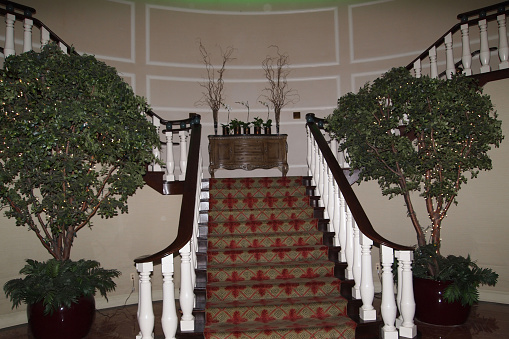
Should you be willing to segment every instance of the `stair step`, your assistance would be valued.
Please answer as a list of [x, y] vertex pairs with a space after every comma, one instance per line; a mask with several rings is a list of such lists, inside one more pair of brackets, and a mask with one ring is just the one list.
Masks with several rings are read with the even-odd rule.
[[255, 198], [276, 197], [295, 196], [302, 197], [306, 196], [307, 189], [303, 186], [291, 186], [289, 187], [273, 187], [268, 191], [266, 187], [240, 188], [235, 188], [227, 189], [229, 188], [215, 189], [212, 190], [214, 198], [215, 199], [237, 198], [238, 199], [250, 198], [254, 197]]
[[260, 221], [265, 220], [279, 222], [282, 220], [294, 220], [302, 218], [307, 219], [311, 218], [315, 216], [314, 210], [311, 206], [306, 208], [265, 208], [257, 210], [213, 210], [209, 211], [209, 221], [218, 222]]
[[[262, 319], [267, 316], [282, 320], [286, 317], [293, 316], [313, 318], [313, 317], [344, 316], [347, 314], [347, 300], [339, 295], [331, 295], [333, 296], [317, 297], [285, 298], [261, 299], [227, 302], [207, 302], [206, 317], [207, 324], [213, 324], [217, 321], [224, 322], [241, 322], [254, 321], [258, 318]], [[240, 315], [243, 319], [235, 320]]]
[[266, 248], [255, 248], [246, 250], [240, 249], [209, 249], [207, 254], [207, 260], [208, 264], [219, 264], [238, 263], [257, 262], [261, 263], [291, 261], [316, 259], [328, 260], [328, 247], [324, 245], [297, 246], [282, 248], [264, 247]]
[[320, 318], [304, 318], [288, 316], [285, 320], [267, 316], [263, 321], [242, 322], [241, 324], [224, 322], [220, 324], [211, 324], [205, 331], [205, 337], [209, 339], [236, 338], [253, 338], [276, 339], [284, 338], [301, 339], [310, 339], [351, 338], [355, 338], [355, 323], [349, 318], [344, 316]]
[[254, 233], [242, 234], [218, 235], [212, 235], [208, 236], [208, 249], [241, 249], [265, 247], [284, 247], [293, 246], [320, 245], [324, 243], [323, 240], [324, 234], [319, 231], [309, 231], [309, 233], [301, 232], [286, 232], [270, 233], [263, 235]]
[[222, 301], [254, 300], [282, 298], [300, 298], [309, 296], [318, 297], [323, 297], [336, 295], [340, 295], [340, 280], [332, 276], [333, 277], [298, 278], [292, 280], [284, 279], [274, 279], [270, 281], [264, 281], [244, 280], [232, 282], [231, 281], [213, 282], [209, 282], [206, 287], [207, 293], [207, 302]]
[[208, 221], [208, 236], [222, 234], [226, 234], [230, 233], [233, 234], [256, 233], [265, 234], [269, 232], [312, 231], [317, 230], [318, 220], [315, 218], [308, 218], [298, 219], [298, 218], [287, 220], [267, 220], [259, 221], [253, 218], [253, 220], [241, 221], [234, 220], [230, 221], [222, 222]]
[[230, 281], [235, 281], [239, 279], [261, 281], [272, 279], [290, 279], [321, 276], [331, 276], [334, 272], [335, 264], [324, 260], [302, 260], [304, 261], [286, 262], [273, 262], [264, 264], [256, 263], [248, 263], [241, 265], [234, 264], [227, 265], [223, 264], [219, 265], [208, 265], [207, 272], [207, 282]]
[[299, 176], [287, 176], [285, 177], [255, 177], [237, 178], [233, 179], [229, 178], [213, 178], [209, 179], [209, 188], [211, 189], [228, 188], [226, 189], [235, 188], [241, 188], [264, 187], [268, 188], [273, 187], [303, 186], [303, 177]]
[[230, 210], [234, 211], [241, 210], [250, 210], [270, 208], [305, 208], [310, 207], [310, 197], [305, 195], [301, 196], [275, 196], [271, 195], [263, 197], [255, 197], [251, 196], [243, 197], [236, 197], [233, 195], [227, 196], [229, 197], [219, 199], [213, 198], [209, 198], [209, 211], [220, 210]]

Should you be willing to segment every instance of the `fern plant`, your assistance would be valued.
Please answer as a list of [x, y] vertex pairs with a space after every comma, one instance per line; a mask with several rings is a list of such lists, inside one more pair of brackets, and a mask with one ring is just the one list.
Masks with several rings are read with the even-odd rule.
[[56, 310], [62, 306], [71, 307], [71, 303], [76, 303], [81, 296], [94, 296], [97, 290], [101, 295], [107, 299], [107, 292], [113, 291], [117, 284], [112, 280], [121, 274], [119, 270], [101, 268], [99, 262], [92, 260], [84, 260], [74, 261], [68, 260], [62, 261], [52, 258], [45, 262], [41, 262], [30, 259], [26, 260], [26, 265], [18, 272], [26, 277], [24, 278], [13, 279], [4, 284], [4, 291], [13, 304], [12, 308], [18, 307], [23, 303], [30, 304], [34, 304], [42, 301], [44, 306], [44, 314], [51, 314]]
[[459, 301], [463, 306], [468, 305], [472, 305], [477, 302], [479, 298], [478, 287], [482, 285], [494, 286], [497, 282], [499, 275], [489, 268], [481, 268], [472, 260], [469, 255], [467, 257], [451, 255], [445, 256], [439, 254], [435, 244], [429, 244], [418, 248], [414, 251], [413, 274], [415, 277], [440, 281], [452, 281], [452, 284], [447, 287], [444, 292], [444, 298], [449, 302]]

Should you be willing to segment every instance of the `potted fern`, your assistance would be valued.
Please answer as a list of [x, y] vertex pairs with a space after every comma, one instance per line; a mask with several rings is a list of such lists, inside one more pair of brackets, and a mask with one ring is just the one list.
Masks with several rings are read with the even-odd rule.
[[[36, 338], [53, 337], [82, 338], [89, 329], [75, 332], [85, 320], [79, 311], [74, 325], [71, 315], [82, 299], [88, 299], [86, 310], [94, 309], [92, 296], [98, 291], [104, 296], [116, 286], [113, 280], [121, 272], [102, 268], [93, 260], [71, 261], [71, 249], [78, 232], [85, 227], [92, 227], [92, 218], [97, 215], [108, 218], [127, 212], [127, 198], [144, 185], [143, 177], [146, 164], [155, 160], [152, 151], [160, 143], [156, 131], [143, 115], [147, 107], [144, 99], [135, 95], [130, 87], [113, 69], [91, 55], [65, 54], [54, 44], [48, 44], [39, 52], [32, 51], [7, 57], [0, 73], [0, 96], [2, 103], [0, 118], [0, 196], [7, 217], [15, 219], [17, 226], [26, 226], [53, 258], [44, 262], [29, 260], [20, 273], [27, 277], [10, 280], [3, 287], [15, 308], [24, 302], [28, 304], [29, 325]], [[52, 317], [67, 319], [48, 327]]]
[[[468, 174], [473, 180], [480, 170], [491, 170], [492, 163], [488, 153], [492, 146], [497, 147], [503, 138], [500, 121], [488, 96], [484, 95], [473, 79], [460, 75], [455, 76], [451, 79], [433, 79], [426, 76], [415, 78], [404, 68], [394, 68], [361, 89], [357, 94], [349, 93], [339, 99], [337, 108], [327, 119], [326, 127], [333, 137], [341, 141], [339, 151], [347, 151], [350, 167], [360, 170], [360, 180], [377, 180], [384, 196], [393, 197], [402, 196], [417, 239], [416, 260], [414, 266], [415, 274], [430, 280], [451, 280], [446, 292], [448, 302], [457, 301], [467, 306], [477, 301], [477, 288], [480, 284], [495, 285], [497, 278], [496, 272], [476, 268], [470, 258], [457, 259], [451, 256], [443, 257], [440, 252], [442, 222], [451, 206], [456, 203], [456, 198], [462, 186], [466, 184]], [[428, 238], [414, 207], [415, 197], [421, 198], [428, 212], [431, 234]], [[444, 319], [449, 312], [442, 313], [438, 310], [423, 312]], [[472, 278], [460, 283], [459, 278], [464, 276]], [[444, 269], [457, 273], [443, 275]], [[416, 314], [419, 319], [419, 303]]]

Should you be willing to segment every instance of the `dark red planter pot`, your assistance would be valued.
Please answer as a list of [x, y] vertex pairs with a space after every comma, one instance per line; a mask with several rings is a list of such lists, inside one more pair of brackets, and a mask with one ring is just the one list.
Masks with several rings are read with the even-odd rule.
[[42, 302], [37, 303], [32, 305], [28, 305], [27, 310], [28, 321], [29, 327], [35, 339], [80, 339], [86, 336], [89, 332], [95, 316], [95, 300], [93, 296], [80, 298], [77, 304], [72, 304], [70, 308], [63, 307], [58, 310], [54, 311], [52, 315], [44, 315], [44, 307]]
[[462, 306], [460, 302], [456, 302], [450, 303], [446, 302], [443, 296], [444, 291], [452, 282], [448, 281], [444, 282], [418, 278], [414, 277], [413, 281], [414, 293], [416, 308], [415, 318], [420, 321], [431, 324], [446, 326], [460, 325], [466, 322], [470, 313], [471, 306]]

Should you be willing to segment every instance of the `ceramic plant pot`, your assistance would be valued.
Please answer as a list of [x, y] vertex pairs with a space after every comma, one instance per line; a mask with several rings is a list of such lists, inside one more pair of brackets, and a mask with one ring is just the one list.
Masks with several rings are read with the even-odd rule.
[[62, 307], [48, 315], [44, 315], [44, 307], [42, 301], [32, 305], [28, 305], [27, 309], [28, 325], [35, 339], [80, 339], [86, 336], [90, 330], [95, 316], [95, 300], [93, 296], [89, 296], [80, 298], [77, 304], [72, 304], [70, 308]]
[[415, 318], [420, 321], [427, 323], [436, 325], [449, 326], [460, 325], [466, 322], [470, 313], [471, 306], [462, 306], [459, 301], [449, 303], [443, 298], [444, 290], [453, 282], [449, 281], [444, 282], [427, 279], [418, 278], [414, 277], [413, 281], [414, 293], [416, 308]]

